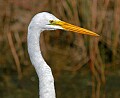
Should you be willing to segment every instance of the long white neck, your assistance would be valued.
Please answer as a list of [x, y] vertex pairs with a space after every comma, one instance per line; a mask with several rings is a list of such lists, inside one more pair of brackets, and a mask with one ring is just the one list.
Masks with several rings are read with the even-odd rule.
[[55, 91], [54, 84], [54, 80], [51, 69], [44, 60], [41, 54], [39, 41], [40, 39], [40, 33], [43, 31], [36, 28], [33, 28], [29, 26], [28, 31], [27, 41], [28, 45], [28, 51], [30, 58], [31, 61], [33, 66], [34, 66], [38, 76], [39, 80], [39, 94], [40, 98], [55, 98]]

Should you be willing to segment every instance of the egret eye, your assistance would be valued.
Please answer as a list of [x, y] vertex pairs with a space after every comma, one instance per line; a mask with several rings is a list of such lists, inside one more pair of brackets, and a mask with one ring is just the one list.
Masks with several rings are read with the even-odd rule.
[[48, 21], [52, 24], [54, 21], [52, 20]]

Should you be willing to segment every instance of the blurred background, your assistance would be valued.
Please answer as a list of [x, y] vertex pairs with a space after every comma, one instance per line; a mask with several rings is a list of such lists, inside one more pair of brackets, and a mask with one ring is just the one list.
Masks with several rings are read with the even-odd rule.
[[48, 64], [52, 68], [53, 74], [55, 79], [56, 93], [57, 98], [120, 98], [120, 0], [0, 0], [0, 98], [38, 98], [38, 79], [35, 70], [30, 61], [27, 50], [27, 44], [26, 40], [27, 36], [27, 28], [30, 22], [32, 17], [36, 14], [40, 12], [46, 11], [51, 13], [60, 19], [73, 24], [93, 31], [98, 33], [101, 37], [92, 37], [87, 35], [75, 34], [75, 33], [58, 30], [54, 31], [46, 31], [41, 34], [41, 40], [40, 42], [43, 56]]

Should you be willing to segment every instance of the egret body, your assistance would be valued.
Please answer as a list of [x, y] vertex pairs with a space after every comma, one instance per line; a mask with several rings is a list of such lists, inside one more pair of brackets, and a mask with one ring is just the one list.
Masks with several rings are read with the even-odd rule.
[[41, 54], [40, 45], [39, 43], [40, 39], [40, 35], [42, 31], [47, 30], [52, 30], [61, 29], [71, 31], [78, 33], [91, 35], [93, 36], [97, 36], [99, 35], [91, 31], [87, 30], [83, 28], [78, 27], [62, 21], [57, 18], [53, 15], [49, 13], [45, 12], [41, 12], [43, 13], [39, 13], [33, 17], [29, 25], [28, 30], [27, 40], [28, 46], [28, 51], [30, 58], [31, 61], [33, 66], [34, 66], [38, 76], [39, 80], [39, 94], [40, 98], [56, 98], [55, 92], [54, 81], [54, 80], [51, 69], [47, 64]]

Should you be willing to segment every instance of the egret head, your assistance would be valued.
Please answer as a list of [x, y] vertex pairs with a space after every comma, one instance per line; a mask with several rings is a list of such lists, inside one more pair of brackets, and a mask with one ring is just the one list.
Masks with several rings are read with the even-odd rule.
[[35, 28], [38, 28], [42, 30], [50, 30], [63, 29], [61, 27], [57, 25], [53, 25], [52, 22], [55, 21], [61, 21], [53, 15], [49, 13], [45, 12], [41, 12], [43, 13], [39, 13], [34, 16], [29, 26], [31, 26]]
[[45, 30], [51, 30], [62, 29], [68, 31], [76, 32], [77, 33], [86, 34], [94, 36], [99, 36], [99, 35], [93, 32], [77, 26], [70, 24], [60, 20], [53, 15], [49, 13], [45, 12], [41, 12], [43, 13], [38, 13], [38, 14], [34, 16], [29, 26], [32, 27], [34, 27], [36, 29], [40, 29], [44, 31]]

